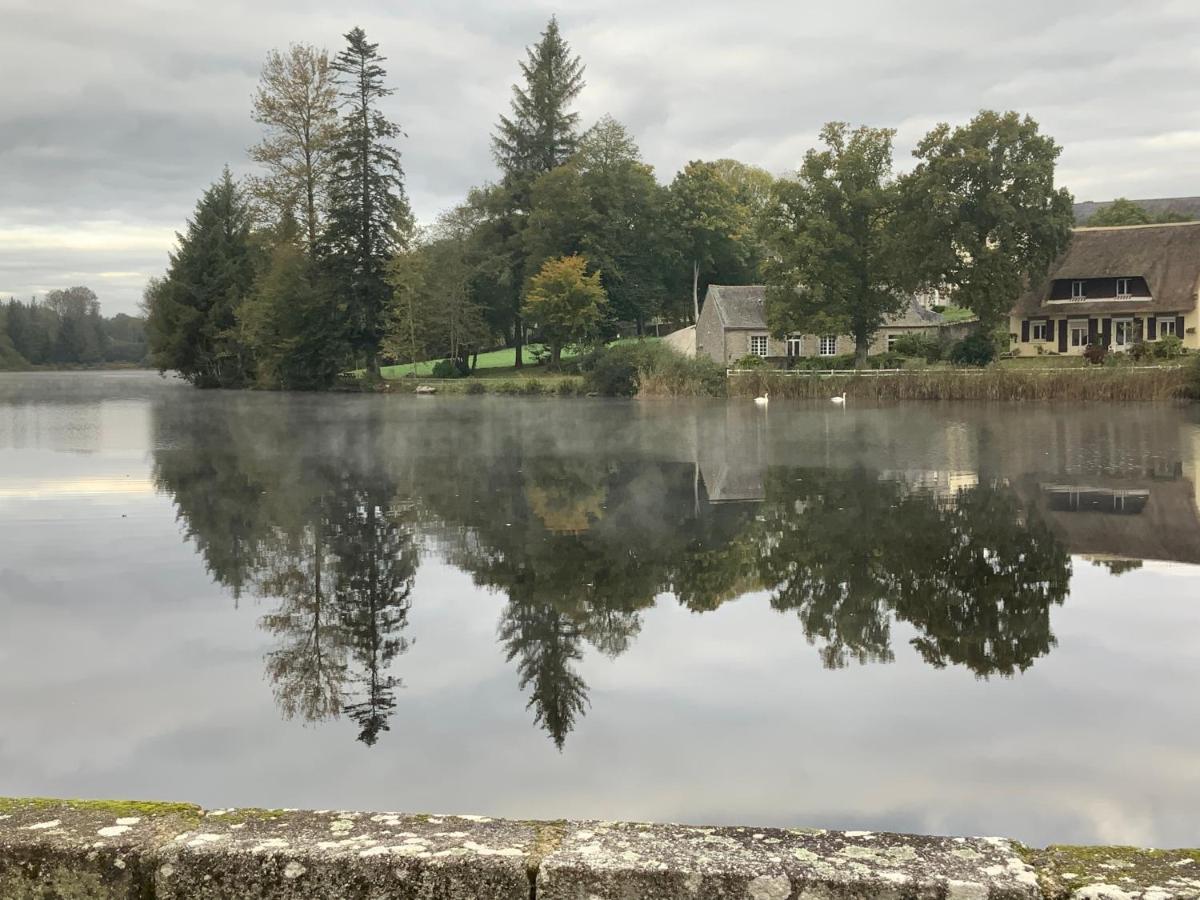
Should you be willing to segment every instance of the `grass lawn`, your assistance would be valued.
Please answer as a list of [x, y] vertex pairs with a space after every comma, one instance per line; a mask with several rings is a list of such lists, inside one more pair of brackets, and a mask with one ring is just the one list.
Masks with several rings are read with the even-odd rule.
[[[474, 377], [544, 377], [549, 375], [544, 366], [533, 366], [533, 351], [543, 349], [541, 344], [528, 344], [524, 346], [523, 359], [525, 366], [519, 370], [515, 366], [515, 348], [506, 348], [479, 354], [477, 365]], [[390, 380], [402, 378], [412, 373], [419, 377], [431, 377], [434, 365], [440, 360], [431, 360], [412, 364], [405, 364], [381, 367], [381, 373], [384, 378]], [[614, 343], [623, 343], [641, 340], [655, 341], [661, 339], [656, 337], [638, 338], [621, 338]], [[563, 348], [562, 358], [566, 359], [576, 355], [578, 351], [574, 348]]]
[[[515, 370], [515, 349], [511, 347], [479, 354], [476, 374], [480, 376], [492, 374], [483, 370], [502, 369]], [[381, 367], [381, 373], [385, 379], [396, 379], [414, 373], [418, 376], [430, 377], [434, 366], [439, 360], [431, 360], [422, 362]], [[530, 369], [534, 368], [531, 364], [534, 351], [541, 349], [541, 345], [533, 344], [524, 346], [523, 360]], [[565, 348], [562, 354], [564, 358], [574, 355], [574, 351]]]

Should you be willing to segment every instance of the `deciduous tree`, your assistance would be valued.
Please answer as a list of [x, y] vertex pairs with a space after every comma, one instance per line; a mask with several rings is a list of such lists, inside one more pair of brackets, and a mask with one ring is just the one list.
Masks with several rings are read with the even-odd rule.
[[718, 167], [712, 162], [692, 161], [675, 177], [670, 187], [670, 220], [684, 257], [690, 264], [694, 319], [699, 319], [700, 284], [713, 282], [718, 273], [740, 271], [746, 257], [746, 247], [743, 239], [745, 222], [739, 209], [734, 189], [723, 177]]
[[1055, 164], [1061, 149], [1030, 117], [984, 110], [966, 125], [956, 128], [941, 123], [922, 139], [913, 153], [920, 161], [904, 182], [906, 232], [912, 236], [910, 265], [929, 285], [946, 284], [952, 288], [956, 304], [974, 311], [986, 330], [1001, 321], [1029, 281], [1041, 277], [1070, 240], [1074, 209], [1069, 191], [1055, 187]]
[[253, 119], [265, 128], [264, 138], [250, 150], [250, 157], [266, 169], [267, 175], [252, 178], [249, 183], [252, 195], [276, 221], [290, 214], [303, 223], [305, 246], [311, 257], [315, 252], [327, 201], [327, 183], [332, 164], [332, 151], [337, 130], [337, 89], [326, 51], [311, 46], [293, 44], [285, 53], [272, 49], [263, 67], [253, 105]]
[[902, 289], [903, 271], [898, 246], [902, 237], [896, 214], [897, 190], [892, 174], [892, 130], [863, 127], [851, 130], [847, 124], [833, 121], [821, 130], [824, 149], [809, 150], [795, 178], [783, 179], [776, 185], [776, 200], [767, 231], [772, 256], [767, 264], [768, 322], [776, 334], [791, 332], [850, 334], [855, 338], [857, 363], [864, 366], [871, 339], [888, 316], [901, 310], [907, 301]]
[[524, 305], [524, 314], [541, 329], [551, 349], [551, 362], [556, 365], [560, 362], [562, 347], [569, 343], [584, 340], [594, 333], [603, 315], [607, 300], [598, 272], [586, 274], [587, 261], [578, 255], [547, 260], [531, 281]]

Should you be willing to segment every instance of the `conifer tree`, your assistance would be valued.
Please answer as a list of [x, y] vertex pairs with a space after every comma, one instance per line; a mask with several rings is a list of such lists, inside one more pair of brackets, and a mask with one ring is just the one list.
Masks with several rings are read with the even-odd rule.
[[352, 348], [364, 357], [370, 376], [379, 377], [378, 355], [385, 325], [384, 311], [392, 293], [386, 277], [388, 260], [404, 244], [404, 237], [411, 226], [411, 215], [405, 194], [400, 156], [393, 143], [403, 132], [379, 110], [380, 100], [394, 92], [383, 84], [385, 75], [377, 44], [368, 42], [362, 28], [355, 28], [346, 34], [347, 45], [331, 64], [339, 76], [339, 87], [345, 111], [335, 144], [333, 170], [330, 182], [330, 214], [325, 236], [324, 259], [347, 305], [348, 337]]
[[166, 278], [151, 282], [146, 293], [148, 343], [151, 360], [161, 371], [174, 370], [198, 387], [241, 387], [251, 379], [253, 370], [251, 357], [239, 334], [237, 310], [253, 289], [256, 253], [251, 240], [249, 207], [227, 167], [219, 180], [205, 191], [184, 234], [177, 235], [178, 247], [171, 256]]
[[522, 234], [530, 208], [533, 181], [565, 162], [578, 147], [578, 114], [569, 109], [585, 85], [583, 65], [562, 36], [556, 19], [552, 16], [538, 43], [526, 50], [526, 60], [520, 63], [524, 84], [512, 86], [511, 115], [501, 117], [493, 138], [493, 153], [503, 175], [500, 187], [487, 195], [494, 219], [489, 230], [499, 257], [491, 267], [499, 291], [503, 320], [511, 327], [517, 367], [522, 366], [523, 326], [521, 307], [522, 285], [530, 273]]

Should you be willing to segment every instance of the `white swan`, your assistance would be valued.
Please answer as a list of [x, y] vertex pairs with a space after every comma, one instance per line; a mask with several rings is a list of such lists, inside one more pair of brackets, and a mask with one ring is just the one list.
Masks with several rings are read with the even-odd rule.
[[769, 402], [769, 392], [765, 390], [764, 391], [763, 395], [755, 398], [754, 403], [759, 406], [767, 406]]
[[840, 406], [844, 406], [846, 402], [846, 393], [847, 392], [843, 391], [842, 395], [831, 398], [831, 402], [835, 404]]

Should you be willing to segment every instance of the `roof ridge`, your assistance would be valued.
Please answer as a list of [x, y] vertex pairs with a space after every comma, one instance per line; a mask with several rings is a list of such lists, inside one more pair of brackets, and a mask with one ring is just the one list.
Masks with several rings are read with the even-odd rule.
[[1166, 228], [1172, 228], [1184, 226], [1200, 226], [1200, 220], [1195, 221], [1150, 223], [1132, 225], [1096, 226], [1081, 225], [1073, 227], [1072, 231], [1123, 231], [1139, 229]]

